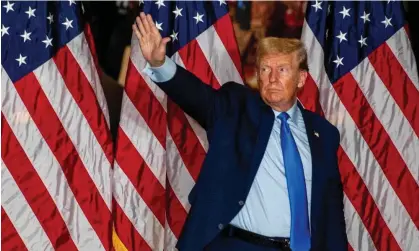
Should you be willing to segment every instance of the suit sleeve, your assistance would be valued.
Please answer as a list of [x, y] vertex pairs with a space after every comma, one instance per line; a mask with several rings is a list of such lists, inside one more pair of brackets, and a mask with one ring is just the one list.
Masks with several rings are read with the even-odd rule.
[[328, 202], [328, 207], [327, 234], [326, 238], [327, 246], [327, 250], [332, 251], [348, 251], [348, 244], [344, 214], [343, 197], [343, 187], [339, 170], [337, 156], [337, 152], [340, 142], [340, 138], [339, 131], [335, 128], [336, 133], [334, 150], [335, 152], [334, 157], [335, 157], [333, 161], [335, 165], [333, 168], [334, 176], [331, 181], [330, 194]]
[[[166, 80], [162, 81], [156, 81], [156, 83], [168, 96], [176, 104], [184, 111], [198, 122], [203, 128], [207, 130], [211, 128], [216, 118], [228, 109], [230, 101], [228, 88], [232, 84], [226, 84], [218, 90], [213, 89], [210, 85], [204, 83], [194, 75], [180, 66], [173, 64], [176, 68], [173, 74], [162, 74], [163, 77], [155, 76]], [[166, 77], [168, 75], [171, 77]]]

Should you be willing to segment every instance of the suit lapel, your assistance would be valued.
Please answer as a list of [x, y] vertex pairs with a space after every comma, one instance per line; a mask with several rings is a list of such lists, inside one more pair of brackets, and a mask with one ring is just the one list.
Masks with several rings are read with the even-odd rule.
[[264, 155], [267, 145], [272, 129], [274, 122], [274, 114], [271, 108], [264, 103], [259, 99], [258, 111], [260, 112], [259, 120], [260, 119], [257, 135], [256, 143], [254, 153], [252, 159], [251, 166], [251, 171], [248, 182], [252, 183], [257, 172], [259, 166]]
[[312, 163], [312, 176], [311, 199], [311, 230], [312, 236], [316, 229], [318, 217], [315, 216], [318, 215], [318, 211], [321, 207], [322, 200], [321, 198], [322, 194], [321, 189], [323, 182], [324, 175], [322, 175], [322, 159], [321, 161], [322, 151], [320, 141], [320, 135], [316, 129], [312, 119], [312, 115], [299, 105], [300, 109], [301, 109], [305, 125], [310, 148]]

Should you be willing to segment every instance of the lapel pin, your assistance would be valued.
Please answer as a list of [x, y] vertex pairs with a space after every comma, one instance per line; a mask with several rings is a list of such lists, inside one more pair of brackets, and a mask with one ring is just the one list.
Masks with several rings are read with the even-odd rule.
[[316, 137], [319, 137], [319, 133], [315, 131], [314, 134]]

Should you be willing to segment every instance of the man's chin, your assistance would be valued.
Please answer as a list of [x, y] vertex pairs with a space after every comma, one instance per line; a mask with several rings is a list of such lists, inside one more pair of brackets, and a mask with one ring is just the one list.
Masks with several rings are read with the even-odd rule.
[[285, 100], [279, 99], [266, 99], [266, 103], [271, 106], [276, 106], [281, 105], [284, 101]]

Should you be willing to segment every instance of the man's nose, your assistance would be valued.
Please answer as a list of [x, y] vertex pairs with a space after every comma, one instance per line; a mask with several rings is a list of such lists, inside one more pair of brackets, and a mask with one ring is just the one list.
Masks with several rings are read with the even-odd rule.
[[279, 75], [277, 71], [271, 71], [269, 77], [270, 82], [277, 82], [279, 77]]

